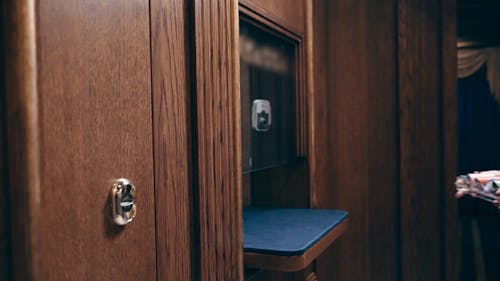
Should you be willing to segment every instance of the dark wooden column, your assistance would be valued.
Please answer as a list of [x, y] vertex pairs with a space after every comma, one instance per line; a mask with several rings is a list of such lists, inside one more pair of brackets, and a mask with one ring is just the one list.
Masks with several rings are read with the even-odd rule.
[[456, 44], [457, 40], [456, 7], [456, 0], [442, 0], [442, 24], [441, 28], [442, 36], [441, 42], [442, 62], [442, 102], [443, 142], [443, 176], [441, 189], [443, 193], [444, 225], [445, 277], [443, 280], [450, 281], [459, 280], [461, 253], [459, 246], [459, 224], [457, 202], [454, 196], [454, 183], [455, 177], [458, 171], [458, 154], [457, 143], [458, 139], [457, 130], [457, 56]]
[[41, 278], [41, 256], [39, 252], [41, 246], [39, 229], [41, 224], [40, 187], [39, 119], [37, 87], [37, 73], [35, 20], [35, 0], [24, 0], [18, 1], [8, 0], [3, 3], [2, 21], [5, 41], [5, 65], [5, 94], [3, 107], [6, 127], [3, 137], [8, 146], [5, 157], [7, 171], [4, 186], [8, 191], [8, 202], [10, 219], [11, 263], [12, 267], [11, 276], [12, 280], [33, 280]]
[[418, 1], [400, 0], [398, 22], [400, 134], [401, 236], [401, 280], [457, 280], [457, 229], [456, 203], [453, 199], [453, 180], [456, 174], [456, 97], [455, 8], [455, 1]]

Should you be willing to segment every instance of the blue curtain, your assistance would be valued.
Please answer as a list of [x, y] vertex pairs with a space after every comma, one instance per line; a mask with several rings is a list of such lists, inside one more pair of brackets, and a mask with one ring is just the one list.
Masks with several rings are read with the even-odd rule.
[[488, 84], [486, 66], [484, 66], [478, 71], [470, 77], [458, 79], [458, 162], [459, 174], [463, 174], [481, 170], [500, 169], [500, 107], [498, 102], [491, 93], [490, 88]]
[[[487, 78], [486, 65], [470, 77], [458, 79], [458, 162], [459, 174], [463, 174], [481, 170], [500, 169], [500, 107], [498, 102], [491, 93]], [[498, 212], [494, 206], [466, 196], [459, 200], [459, 205], [461, 220], [461, 233], [462, 239], [461, 244], [462, 254], [461, 281], [476, 281], [482, 271], [488, 281], [495, 281], [500, 280], [500, 271], [497, 263], [500, 258], [500, 243], [493, 242], [500, 234], [500, 224], [498, 224]], [[479, 233], [482, 247], [474, 242], [474, 233]], [[481, 264], [477, 259], [478, 255], [483, 257]]]

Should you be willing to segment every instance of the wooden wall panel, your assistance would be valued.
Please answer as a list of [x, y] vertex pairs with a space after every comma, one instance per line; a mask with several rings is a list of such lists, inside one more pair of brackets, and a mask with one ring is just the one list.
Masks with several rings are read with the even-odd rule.
[[191, 172], [190, 118], [189, 107], [190, 88], [189, 83], [189, 56], [188, 1], [182, 0], [173, 1], [151, 0], [150, 4], [151, 14], [151, 30], [153, 113], [154, 155], [156, 197], [156, 242], [158, 280], [192, 280], [192, 269], [193, 250], [191, 223], [192, 225], [192, 194], [190, 178]]
[[459, 280], [460, 264], [459, 230], [458, 221], [459, 223], [457, 202], [454, 196], [454, 180], [458, 171], [457, 146], [458, 137], [457, 132], [457, 64], [456, 43], [457, 39], [456, 12], [456, 0], [442, 0], [442, 24], [441, 28], [442, 36], [441, 43], [442, 51], [442, 102], [443, 142], [443, 166], [444, 171], [442, 185], [443, 195], [444, 221], [445, 271], [445, 277], [443, 280], [450, 281]]
[[[327, 143], [321, 133], [316, 136], [316, 154], [327, 153], [328, 164], [318, 162], [326, 171], [328, 179], [323, 178], [314, 185], [313, 207], [348, 209], [351, 216], [351, 224], [348, 231], [323, 255], [317, 260], [318, 280], [399, 280], [399, 226], [398, 161], [398, 130], [396, 20], [396, 1], [358, 1], [340, 0], [325, 2], [326, 6], [316, 6], [315, 16], [323, 17], [316, 21], [326, 21], [326, 30], [321, 35], [321, 29], [315, 28], [314, 50], [326, 57], [317, 57], [314, 62], [327, 61], [326, 69], [316, 62], [315, 75], [318, 87], [315, 91], [316, 104], [318, 110], [315, 124], [321, 128], [328, 128]], [[326, 89], [321, 91], [322, 79], [326, 79]], [[325, 44], [321, 36], [328, 38]], [[327, 50], [320, 50], [326, 45]]]
[[[153, 148], [151, 94], [151, 77], [149, 27], [149, 4], [148, 0], [130, 1], [112, 0], [108, 1], [49, 0], [37, 2], [37, 66], [39, 98], [41, 141], [41, 189], [41, 247], [36, 253], [41, 255], [42, 273], [40, 280], [156, 280], [155, 215], [153, 168]], [[121, 177], [127, 177], [137, 186], [137, 217], [126, 227], [118, 227], [110, 221], [109, 194], [112, 180]]]
[[300, 36], [304, 35], [305, 31], [305, 0], [239, 0], [239, 3], [270, 20], [282, 26]]
[[444, 280], [444, 246], [443, 235], [444, 231], [443, 210], [443, 152], [442, 148], [443, 136], [443, 118], [450, 118], [443, 115], [442, 98], [442, 72], [441, 2], [432, 0], [421, 1], [399, 0], [398, 35], [399, 63], [400, 148], [401, 182], [401, 252], [402, 280]]
[[211, 0], [194, 0], [194, 40], [196, 61], [195, 66], [196, 80], [197, 148], [197, 185], [199, 216], [199, 279], [206, 281], [230, 281], [243, 279], [242, 244], [242, 200], [241, 132], [239, 86], [239, 58], [237, 49], [238, 37], [238, 4], [236, 0], [225, 1]]

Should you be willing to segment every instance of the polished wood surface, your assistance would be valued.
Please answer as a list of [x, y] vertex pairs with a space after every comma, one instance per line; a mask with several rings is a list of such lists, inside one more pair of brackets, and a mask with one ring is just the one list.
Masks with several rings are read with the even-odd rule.
[[156, 228], [157, 276], [158, 280], [192, 280], [193, 261], [192, 234], [192, 191], [190, 179], [191, 171], [191, 146], [189, 100], [190, 95], [189, 78], [189, 58], [188, 1], [182, 0], [171, 1], [151, 0], [150, 4], [151, 14], [151, 31], [153, 110], [154, 158], [155, 182]]
[[[399, 239], [398, 128], [396, 28], [396, 1], [356, 1], [340, 0], [314, 4], [315, 30], [313, 34], [315, 57], [315, 113], [315, 139], [316, 179], [312, 179], [312, 207], [343, 209], [349, 211], [351, 222], [349, 229], [341, 239], [323, 255], [319, 257], [317, 264], [318, 280], [399, 280]], [[326, 60], [327, 67], [320, 65]], [[324, 29], [317, 26], [324, 24]]]
[[252, 10], [264, 17], [284, 27], [288, 30], [300, 36], [302, 36], [305, 32], [305, 15], [304, 10], [305, 4], [305, 0], [239, 0], [239, 3]]
[[197, 169], [198, 220], [199, 226], [199, 279], [207, 281], [224, 280], [243, 280], [242, 241], [242, 194], [241, 131], [239, 85], [238, 26], [238, 4], [236, 0], [225, 1], [211, 0], [194, 0], [194, 17], [195, 77], [196, 84], [195, 98], [197, 114], [197, 147], [196, 151]]
[[441, 83], [442, 79], [441, 18], [441, 1], [428, 0], [416, 2], [407, 0], [398, 0], [399, 94], [400, 130], [400, 177], [401, 191], [400, 195], [401, 217], [401, 280], [442, 280], [444, 265], [444, 250], [443, 191], [443, 176], [443, 119], [449, 117], [443, 115]]
[[443, 280], [450, 281], [459, 280], [460, 264], [460, 259], [461, 253], [459, 245], [459, 224], [457, 200], [454, 196], [454, 180], [458, 170], [457, 147], [458, 136], [457, 131], [457, 76], [456, 43], [457, 39], [456, 12], [456, 0], [442, 0], [442, 19], [441, 27], [442, 37], [441, 41], [442, 79], [442, 97], [443, 143], [443, 174], [441, 187], [443, 196], [442, 205], [444, 209], [444, 222], [445, 270]]
[[245, 267], [252, 268], [283, 272], [292, 272], [302, 270], [308, 266], [331, 245], [338, 238], [348, 229], [349, 219], [346, 219], [340, 223], [331, 231], [304, 253], [300, 255], [290, 256], [282, 256], [266, 254], [246, 252], [244, 254], [244, 261]]
[[3, 26], [5, 33], [5, 89], [4, 112], [6, 128], [5, 136], [8, 146], [6, 157], [8, 171], [6, 175], [8, 179], [8, 198], [10, 210], [8, 210], [10, 226], [11, 277], [13, 281], [22, 280], [35, 280], [41, 277], [40, 235], [39, 230], [41, 223], [40, 187], [39, 134], [39, 117], [37, 87], [37, 72], [35, 25], [35, 1], [31, 0], [9, 1], [4, 2]]
[[[40, 230], [41, 248], [36, 250], [41, 255], [42, 273], [39, 280], [156, 280], [155, 219], [153, 168], [153, 148], [151, 94], [151, 77], [149, 27], [149, 4], [147, 0], [131, 1], [108, 1], [48, 0], [37, 5], [37, 47], [40, 130], [41, 174], [41, 210], [40, 217], [44, 219]], [[112, 180], [121, 177], [127, 177], [137, 186], [137, 217], [128, 226], [118, 227], [110, 221], [109, 196]]]

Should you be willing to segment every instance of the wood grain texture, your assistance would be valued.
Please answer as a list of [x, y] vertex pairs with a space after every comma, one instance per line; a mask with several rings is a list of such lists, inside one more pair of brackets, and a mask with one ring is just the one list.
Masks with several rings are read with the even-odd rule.
[[[112, 0], [108, 1], [48, 0], [37, 3], [37, 44], [41, 140], [41, 214], [43, 221], [41, 228], [41, 249], [42, 271], [41, 280], [156, 280], [155, 221], [151, 92], [151, 77], [149, 27], [149, 4], [147, 0], [129, 1]], [[118, 227], [110, 221], [109, 196], [112, 180], [121, 177], [126, 177], [136, 185], [138, 197], [138, 216], [126, 227]]]
[[12, 280], [36, 280], [40, 278], [41, 263], [39, 230], [42, 216], [40, 210], [39, 135], [38, 125], [39, 121], [37, 86], [37, 73], [35, 23], [35, 0], [9, 1], [3, 3], [5, 11], [2, 18], [5, 34], [5, 107], [6, 137], [8, 148], [6, 157], [8, 164], [8, 173], [9, 207], [11, 238], [11, 262], [12, 266], [11, 275]]
[[442, 128], [443, 118], [450, 118], [442, 115], [442, 80], [441, 17], [441, 1], [428, 0], [422, 1], [398, 0], [399, 93], [400, 121], [400, 136], [401, 232], [401, 280], [444, 280], [443, 234], [445, 226], [443, 220], [443, 195]]
[[198, 154], [195, 158], [198, 162], [199, 230], [199, 248], [200, 280], [209, 281], [243, 280], [242, 241], [242, 195], [241, 130], [239, 84], [238, 23], [238, 1], [194, 0], [194, 40], [196, 60], [196, 93]]
[[305, 269], [336, 240], [348, 229], [349, 219], [345, 219], [319, 241], [301, 255], [289, 256], [283, 256], [245, 252], [244, 255], [244, 261], [245, 267], [252, 268], [283, 272], [293, 272]]
[[157, 272], [158, 280], [192, 280], [192, 232], [191, 228], [192, 210], [192, 197], [190, 177], [191, 173], [190, 128], [189, 100], [190, 92], [188, 79], [189, 69], [188, 6], [185, 0], [168, 1], [150, 0], [151, 30], [153, 113], [154, 157], [155, 178], [156, 232]]
[[443, 95], [442, 99], [443, 145], [443, 181], [442, 185], [443, 195], [444, 220], [445, 270], [445, 277], [443, 280], [450, 281], [459, 280], [460, 264], [459, 230], [458, 221], [459, 223], [457, 202], [454, 196], [454, 180], [458, 170], [457, 148], [458, 134], [457, 122], [458, 118], [457, 113], [457, 56], [456, 52], [457, 30], [456, 0], [442, 0], [442, 22], [441, 26], [442, 38], [442, 87]]
[[[396, 23], [396, 1], [359, 1], [337, 0], [314, 4], [315, 27], [313, 36], [314, 52], [315, 102], [315, 131], [314, 150], [317, 179], [311, 179], [313, 207], [344, 209], [349, 211], [351, 220], [349, 229], [342, 238], [317, 260], [317, 275], [319, 280], [399, 280], [399, 240], [398, 129]], [[326, 61], [327, 66], [321, 66]]]
[[252, 10], [264, 17], [284, 27], [288, 30], [302, 37], [305, 32], [305, 19], [304, 6], [305, 0], [239, 0], [239, 3]]

